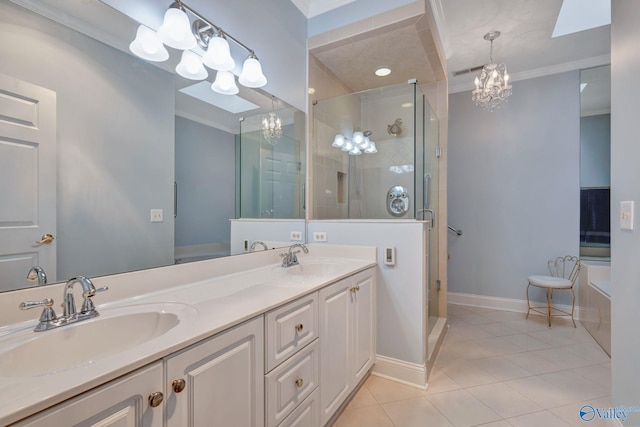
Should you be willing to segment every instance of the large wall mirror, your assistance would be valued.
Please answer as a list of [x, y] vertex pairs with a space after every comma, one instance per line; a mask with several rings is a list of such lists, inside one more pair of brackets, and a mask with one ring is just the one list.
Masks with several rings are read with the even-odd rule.
[[[0, 0], [0, 255], [0, 292], [35, 285], [25, 277], [33, 265], [43, 265], [50, 284], [79, 275], [94, 277], [243, 252], [251, 235], [235, 245], [231, 241], [231, 223], [257, 217], [252, 229], [274, 229], [268, 222], [288, 220], [301, 223], [296, 230], [304, 234], [305, 114], [262, 90], [242, 88], [237, 96], [219, 95], [209, 89], [216, 73], [209, 69], [209, 79], [198, 83], [176, 75], [174, 68], [181, 57], [173, 51], [170, 60], [158, 66], [133, 56], [128, 50], [139, 23], [102, 2], [81, 0]], [[264, 140], [260, 126], [262, 117], [274, 111], [282, 119], [282, 138], [276, 142]], [[289, 241], [290, 224], [285, 235], [271, 237], [273, 241]]]
[[610, 257], [610, 212], [611, 138], [611, 97], [610, 93], [611, 81], [611, 66], [607, 65], [588, 69], [581, 70], [581, 79], [580, 156], [580, 257], [587, 257], [606, 258]]

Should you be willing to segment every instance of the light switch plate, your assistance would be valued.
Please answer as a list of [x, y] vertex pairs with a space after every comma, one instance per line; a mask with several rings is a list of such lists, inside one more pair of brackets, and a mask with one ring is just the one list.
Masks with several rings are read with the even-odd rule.
[[620, 206], [620, 228], [624, 230], [633, 230], [634, 226], [634, 220], [633, 222], [634, 214], [634, 201], [621, 201]]
[[151, 209], [150, 212], [150, 221], [153, 222], [163, 222], [163, 209]]

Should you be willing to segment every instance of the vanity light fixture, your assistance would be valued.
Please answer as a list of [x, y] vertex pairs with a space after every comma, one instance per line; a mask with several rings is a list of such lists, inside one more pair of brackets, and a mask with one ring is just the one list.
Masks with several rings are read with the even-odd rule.
[[361, 132], [359, 131], [355, 131], [350, 139], [341, 134], [336, 135], [332, 144], [332, 147], [341, 149], [342, 151], [346, 152], [350, 155], [359, 155], [363, 152], [369, 154], [377, 153], [375, 142], [370, 140], [369, 137], [373, 133], [370, 131]]
[[490, 63], [483, 66], [481, 73], [475, 80], [475, 84], [476, 88], [472, 91], [472, 98], [476, 106], [480, 106], [491, 112], [510, 96], [512, 92], [512, 86], [508, 83], [509, 77], [505, 63], [497, 64], [493, 62], [493, 41], [501, 35], [500, 31], [492, 31], [484, 35], [484, 39], [491, 42], [490, 53]]
[[[157, 33], [147, 26], [140, 25], [137, 31], [136, 38], [129, 47], [134, 54], [149, 61], [164, 61], [170, 57], [164, 45], [183, 51], [182, 58], [176, 69], [177, 73], [186, 78], [196, 80], [203, 80], [207, 78], [208, 73], [202, 64], [218, 72], [212, 87], [218, 93], [234, 95], [239, 91], [235, 81], [235, 77], [231, 70], [235, 69], [236, 65], [231, 53], [228, 40], [232, 40], [237, 45], [248, 52], [248, 56], [244, 63], [238, 80], [243, 86], [251, 88], [259, 88], [267, 85], [267, 80], [263, 73], [261, 65], [254, 51], [238, 40], [227, 33], [180, 0], [176, 0], [165, 13], [164, 20]], [[206, 51], [202, 57], [191, 50], [198, 46]], [[192, 24], [188, 12], [195, 17]]]

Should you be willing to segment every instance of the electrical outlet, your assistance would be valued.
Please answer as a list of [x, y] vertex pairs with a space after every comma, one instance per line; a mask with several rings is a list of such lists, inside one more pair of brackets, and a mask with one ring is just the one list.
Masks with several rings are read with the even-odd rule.
[[327, 242], [327, 233], [325, 232], [314, 232], [313, 234], [313, 238], [315, 242]]
[[302, 233], [299, 231], [291, 231], [290, 234], [290, 240], [293, 241], [302, 241]]
[[150, 212], [150, 221], [153, 222], [163, 222], [163, 209], [151, 209]]

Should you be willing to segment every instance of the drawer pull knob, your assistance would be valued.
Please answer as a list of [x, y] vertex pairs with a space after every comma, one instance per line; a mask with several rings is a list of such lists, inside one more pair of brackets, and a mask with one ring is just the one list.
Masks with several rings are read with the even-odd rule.
[[303, 325], [304, 324], [299, 323], [301, 324], [296, 324], [295, 326], [295, 330], [300, 333], [301, 332], [302, 332], [304, 328]]
[[148, 398], [150, 406], [154, 408], [158, 407], [162, 402], [164, 397], [162, 392], [154, 392], [150, 394]]
[[180, 378], [181, 379], [177, 379], [172, 382], [172, 387], [175, 393], [179, 393], [183, 391], [184, 390], [186, 385], [186, 381], [184, 379]]
[[303, 386], [303, 382], [304, 383], [302, 378], [300, 378], [295, 381], [295, 385], [299, 388], [301, 388]]

